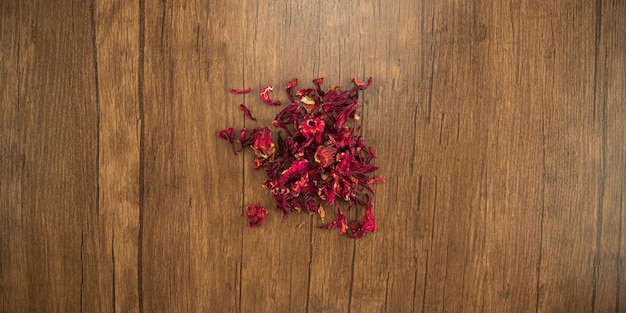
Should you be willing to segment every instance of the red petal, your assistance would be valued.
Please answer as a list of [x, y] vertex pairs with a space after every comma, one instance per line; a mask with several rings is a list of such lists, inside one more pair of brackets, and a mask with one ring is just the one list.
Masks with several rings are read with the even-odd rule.
[[270, 84], [263, 89], [263, 90], [260, 95], [261, 95], [262, 101], [267, 104], [270, 105], [276, 106], [281, 104], [281, 102], [279, 101], [271, 101], [270, 97], [269, 96], [269, 91], [273, 90], [273, 88]]
[[368, 89], [372, 82], [372, 77], [370, 77], [368, 78], [368, 82], [369, 83], [365, 84], [361, 81], [356, 78], [352, 78], [354, 79], [352, 80], [358, 88], [358, 89], [363, 90]]
[[232, 148], [233, 151], [235, 155], [237, 154], [237, 150], [235, 146], [235, 144], [237, 141], [235, 137], [234, 136], [234, 129], [233, 127], [229, 127], [229, 128], [219, 131], [218, 134], [219, 137], [227, 141], [231, 144]]
[[293, 96], [293, 88], [297, 87], [298, 81], [295, 77], [294, 79], [286, 84], [286, 91], [291, 102], [294, 102], [295, 100]]
[[372, 211], [372, 207], [368, 206], [363, 222], [363, 230], [370, 232], [374, 232], [376, 229], [376, 224]]
[[239, 90], [232, 88], [228, 88], [229, 91], [234, 94], [246, 94], [250, 92], [251, 90], [251, 88], [247, 88], [243, 90]]
[[342, 214], [341, 210], [338, 210], [338, 212], [336, 220], [320, 226], [320, 228], [331, 229], [336, 228], [340, 228], [340, 234], [345, 234], [348, 228], [345, 216]]
[[315, 86], [317, 91], [319, 95], [323, 97], [325, 94], [325, 93], [321, 88], [321, 84], [323, 83], [324, 79], [322, 78], [317, 78], [312, 81]]
[[244, 112], [245, 116], [254, 121], [258, 120], [257, 119], [251, 115], [251, 112], [242, 102], [239, 107]]
[[248, 219], [248, 225], [252, 228], [261, 226], [262, 223], [268, 213], [267, 209], [263, 207], [258, 204], [254, 205], [248, 206], [246, 208], [246, 215]]
[[280, 179], [280, 183], [284, 185], [287, 182], [295, 178], [300, 176], [306, 171], [309, 164], [310, 163], [306, 160], [295, 160], [291, 165], [289, 168], [282, 172]]

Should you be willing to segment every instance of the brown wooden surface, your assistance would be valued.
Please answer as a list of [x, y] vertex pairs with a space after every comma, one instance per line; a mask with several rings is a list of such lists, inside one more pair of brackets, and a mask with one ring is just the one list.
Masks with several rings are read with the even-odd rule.
[[[626, 2], [617, 0], [576, 1], [228, 1], [70, 1], [6, 1], [0, 1], [0, 294], [3, 312], [626, 312]], [[272, 208], [271, 196], [259, 186], [264, 175], [251, 170], [253, 157], [249, 151], [235, 157], [216, 132], [227, 127], [268, 125], [279, 109], [261, 104], [257, 92], [266, 84], [280, 86], [295, 76], [306, 86], [315, 77], [325, 77], [325, 83], [349, 86], [351, 77], [374, 77], [374, 84], [362, 96], [361, 122], [366, 143], [374, 146], [385, 183], [376, 186], [375, 212], [380, 230], [357, 241], [318, 228], [319, 217], [296, 213], [285, 220], [273, 209], [261, 229], [248, 229], [242, 208], [257, 201]], [[259, 120], [245, 121], [237, 105], [244, 100]], [[243, 97], [229, 94], [226, 87], [249, 87], [256, 91]], [[282, 86], [272, 95], [285, 99]]]

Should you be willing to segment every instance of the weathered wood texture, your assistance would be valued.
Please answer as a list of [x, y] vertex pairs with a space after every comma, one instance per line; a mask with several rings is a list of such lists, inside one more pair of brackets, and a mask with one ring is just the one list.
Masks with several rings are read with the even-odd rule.
[[[172, 0], [6, 1], [0, 2], [0, 294], [3, 312], [626, 312], [626, 203], [626, 2], [617, 0], [576, 1], [259, 1]], [[375, 212], [380, 230], [356, 241], [319, 229], [319, 217], [296, 213], [285, 220], [273, 210], [261, 229], [248, 229], [242, 208], [256, 202], [272, 208], [271, 196], [259, 186], [264, 175], [251, 169], [253, 157], [249, 151], [234, 157], [229, 146], [215, 135], [220, 128], [267, 125], [279, 109], [261, 104], [257, 92], [266, 84], [281, 86], [296, 76], [304, 86], [315, 77], [325, 77], [325, 83], [349, 86], [351, 77], [374, 77], [374, 85], [362, 94], [361, 129], [367, 143], [375, 147], [386, 183], [376, 186]], [[244, 120], [237, 104], [246, 102], [259, 121]], [[253, 87], [254, 93], [235, 97], [226, 87]]]

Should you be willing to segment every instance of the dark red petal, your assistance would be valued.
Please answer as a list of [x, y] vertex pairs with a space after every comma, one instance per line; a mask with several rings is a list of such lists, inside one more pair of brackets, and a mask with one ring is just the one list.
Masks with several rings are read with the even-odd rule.
[[250, 92], [251, 92], [251, 88], [247, 88], [242, 90], [238, 90], [234, 88], [228, 88], [229, 91], [234, 94], [246, 94]]
[[297, 86], [298, 82], [298, 81], [295, 77], [293, 80], [287, 83], [285, 88], [288, 96], [291, 102], [294, 102], [295, 100], [293, 94], [293, 89]]
[[321, 84], [323, 83], [324, 79], [322, 78], [317, 78], [312, 81], [316, 88], [316, 90], [319, 96], [322, 97], [326, 94], [325, 93], [321, 88]]
[[246, 214], [248, 221], [248, 225], [252, 228], [261, 226], [262, 223], [268, 213], [267, 209], [263, 207], [258, 204], [254, 205], [248, 206], [246, 208]]
[[234, 135], [234, 129], [233, 127], [229, 127], [229, 128], [222, 130], [218, 132], [218, 136], [223, 139], [227, 141], [231, 144], [234, 154], [237, 155], [237, 150], [235, 146], [235, 144], [237, 141]]
[[358, 230], [354, 232], [353, 232], [347, 236], [350, 238], [360, 238], [364, 237], [365, 233], [363, 230]]
[[370, 77], [368, 78], [368, 82], [369, 83], [365, 84], [361, 81], [356, 78], [353, 78], [353, 83], [357, 86], [359, 90], [363, 90], [368, 89], [372, 82], [372, 77]]
[[257, 119], [251, 115], [251, 112], [242, 102], [239, 107], [244, 112], [245, 116], [254, 121], [258, 120]]
[[332, 222], [330, 222], [319, 227], [322, 228], [327, 229], [340, 228], [340, 234], [346, 234], [348, 227], [345, 216], [342, 214], [341, 210], [338, 210], [338, 212], [336, 220]]
[[253, 134], [250, 135], [252, 142], [252, 148], [255, 152], [258, 157], [264, 158], [268, 158], [273, 155], [276, 151], [271, 135], [271, 131], [266, 127], [260, 128], [253, 130]]
[[267, 85], [260, 94], [263, 102], [269, 105], [277, 106], [281, 104], [281, 102], [279, 101], [272, 101], [269, 96], [269, 91], [273, 90], [273, 88], [271, 85]]
[[234, 142], [234, 129], [233, 127], [229, 127], [229, 128], [222, 130], [221, 129], [218, 133], [218, 136], [230, 142], [230, 143]]
[[369, 204], [363, 222], [363, 229], [366, 231], [370, 232], [374, 232], [376, 229], [376, 222], [372, 212], [372, 208]]
[[240, 131], [240, 135], [239, 139], [242, 143], [246, 141], [246, 136], [247, 130], [246, 128], [242, 128]]
[[309, 162], [306, 160], [295, 160], [288, 169], [287, 169], [281, 173], [280, 183], [283, 185], [289, 181], [293, 180], [293, 179], [298, 177], [304, 173], [307, 169]]

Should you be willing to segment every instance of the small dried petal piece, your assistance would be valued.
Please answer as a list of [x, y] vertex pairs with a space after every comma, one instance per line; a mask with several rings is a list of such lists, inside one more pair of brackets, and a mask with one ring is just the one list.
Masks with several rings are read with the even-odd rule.
[[325, 94], [325, 93], [321, 88], [321, 84], [323, 83], [324, 79], [322, 78], [317, 78], [312, 81], [316, 88], [318, 94], [323, 97]]
[[237, 155], [237, 151], [235, 145], [237, 141], [234, 135], [234, 129], [233, 127], [229, 127], [229, 128], [222, 130], [218, 132], [218, 136], [223, 139], [227, 141], [231, 144], [234, 154]]
[[339, 209], [336, 220], [332, 222], [330, 222], [319, 227], [322, 228], [327, 229], [340, 228], [340, 234], [346, 234], [347, 228], [348, 228], [346, 220], [346, 218], [342, 213]]
[[262, 223], [268, 213], [267, 209], [263, 207], [259, 204], [257, 202], [257, 204], [249, 206], [246, 207], [246, 214], [248, 221], [248, 225], [252, 228], [261, 226]]
[[365, 84], [363, 82], [356, 78], [353, 78], [353, 83], [357, 86], [359, 90], [363, 90], [368, 89], [372, 82], [372, 77], [370, 77], [368, 78], [368, 82], [369, 83]]
[[254, 121], [258, 120], [256, 118], [252, 116], [251, 112], [242, 102], [240, 105], [240, 110], [242, 110], [244, 112], [245, 116]]
[[251, 92], [251, 88], [247, 88], [242, 90], [238, 90], [234, 88], [229, 88], [229, 91], [234, 94], [246, 94], [250, 92]]
[[272, 140], [271, 133], [268, 127], [261, 128], [255, 129], [251, 135], [252, 143], [251, 147], [254, 151], [257, 157], [264, 159], [271, 157], [276, 152], [275, 145]]
[[322, 167], [327, 167], [334, 163], [335, 159], [335, 153], [339, 150], [335, 147], [331, 145], [319, 145], [314, 156], [314, 160], [319, 163]]
[[308, 167], [309, 163], [307, 160], [295, 160], [288, 169], [285, 170], [281, 173], [280, 182], [283, 185], [290, 181], [299, 177], [305, 173]]
[[323, 135], [324, 135], [324, 131], [325, 123], [323, 119], [317, 118], [309, 118], [311, 119], [306, 119], [301, 122], [300, 127], [300, 131], [305, 137], [308, 141], [312, 136], [315, 136], [316, 142], [320, 143]]
[[363, 230], [370, 232], [374, 232], [376, 229], [376, 222], [374, 218], [371, 205], [368, 205], [366, 212], [366, 214], [363, 221]]
[[260, 95], [263, 102], [269, 105], [277, 106], [281, 104], [281, 102], [279, 101], [272, 101], [269, 96], [269, 91], [273, 90], [273, 88], [270, 84], [263, 89], [263, 90]]
[[286, 91], [291, 102], [294, 102], [295, 100], [293, 96], [293, 89], [297, 86], [298, 82], [298, 81], [295, 77], [294, 79], [286, 84]]

